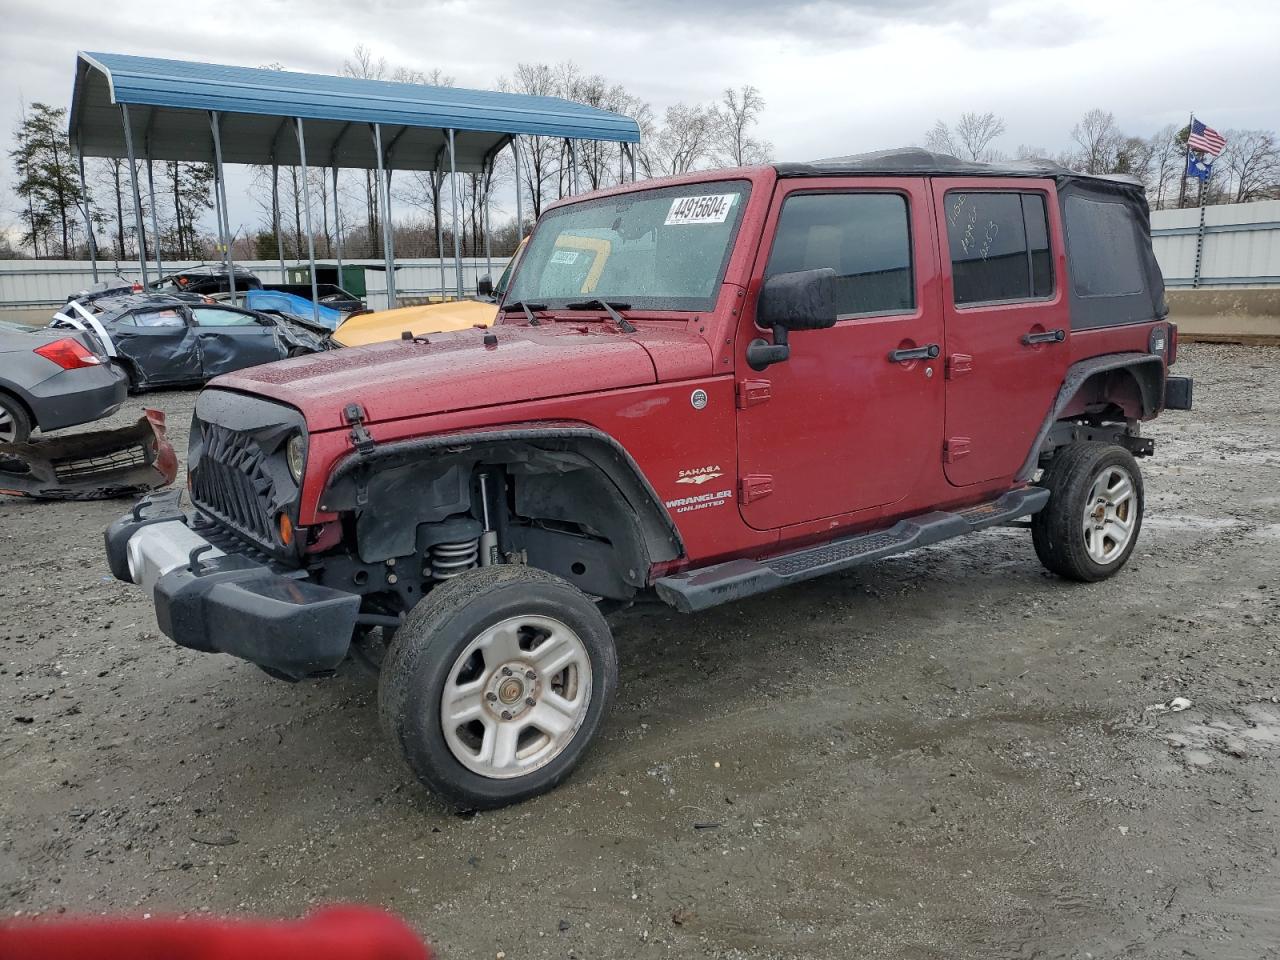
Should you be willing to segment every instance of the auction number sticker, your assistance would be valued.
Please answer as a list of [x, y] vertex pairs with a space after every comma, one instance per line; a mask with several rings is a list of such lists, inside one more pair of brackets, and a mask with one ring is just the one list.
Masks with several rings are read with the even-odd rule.
[[679, 225], [721, 223], [725, 222], [738, 194], [726, 194], [680, 197], [673, 200], [664, 225]]
[[556, 250], [551, 257], [551, 262], [558, 264], [572, 264], [576, 262], [579, 256], [579, 252], [570, 250]]

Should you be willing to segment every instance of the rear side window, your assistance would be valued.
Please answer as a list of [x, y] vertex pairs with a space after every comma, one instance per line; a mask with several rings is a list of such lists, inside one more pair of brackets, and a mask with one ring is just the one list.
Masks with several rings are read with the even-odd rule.
[[1139, 255], [1139, 232], [1130, 208], [1122, 203], [1093, 200], [1078, 196], [1069, 196], [1065, 204], [1065, 223], [1070, 251], [1072, 286], [1077, 297], [1103, 297], [1136, 295], [1144, 290], [1143, 271]]
[[955, 300], [956, 305], [1043, 298], [1053, 294], [1053, 269], [1044, 194], [1038, 193], [1001, 192], [991, 191], [968, 192], [953, 191], [946, 193], [945, 206]]
[[233, 310], [214, 308], [204, 308], [196, 307], [191, 310], [199, 326], [253, 326], [257, 324], [257, 318], [252, 315]]
[[837, 194], [795, 194], [785, 199], [765, 275], [830, 267], [835, 269], [837, 314], [843, 316], [904, 312], [914, 309], [915, 301], [907, 198], [894, 193], [845, 193]]
[[168, 309], [132, 313], [123, 317], [116, 321], [119, 324], [131, 325], [139, 327], [180, 327], [185, 326], [183, 316], [176, 310]]

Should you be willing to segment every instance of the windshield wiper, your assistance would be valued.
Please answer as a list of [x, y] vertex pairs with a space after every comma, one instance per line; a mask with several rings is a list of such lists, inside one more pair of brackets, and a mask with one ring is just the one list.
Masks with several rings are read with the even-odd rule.
[[625, 333], [635, 333], [637, 328], [617, 311], [631, 309], [631, 304], [619, 302], [609, 302], [598, 298], [585, 301], [567, 303], [565, 308], [569, 310], [588, 310], [602, 307], [616, 323], [621, 331]]
[[532, 303], [523, 300], [519, 300], [502, 306], [504, 311], [512, 307], [520, 309], [526, 317], [530, 325], [539, 325], [540, 321], [534, 316], [534, 311], [543, 311], [547, 309], [547, 305], [538, 303]]

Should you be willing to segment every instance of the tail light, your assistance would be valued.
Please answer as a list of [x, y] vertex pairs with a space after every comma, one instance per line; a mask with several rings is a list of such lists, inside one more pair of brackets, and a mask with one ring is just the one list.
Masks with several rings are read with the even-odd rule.
[[63, 338], [35, 348], [35, 353], [51, 361], [66, 370], [95, 366], [100, 365], [102, 361], [77, 340], [70, 338]]
[[1178, 346], [1178, 329], [1177, 325], [1173, 323], [1169, 323], [1169, 340], [1166, 364], [1170, 365], [1174, 364], [1177, 358]]

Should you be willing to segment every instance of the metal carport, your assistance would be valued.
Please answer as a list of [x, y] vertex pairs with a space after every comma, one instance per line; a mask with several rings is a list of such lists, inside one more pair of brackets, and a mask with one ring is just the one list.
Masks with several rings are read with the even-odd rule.
[[[461, 247], [457, 219], [456, 173], [488, 171], [500, 151], [511, 146], [520, 170], [518, 134], [576, 141], [583, 139], [621, 143], [635, 178], [635, 155], [630, 145], [640, 142], [639, 125], [631, 118], [558, 98], [361, 79], [83, 51], [78, 56], [69, 121], [69, 139], [79, 156], [82, 181], [84, 157], [128, 158], [139, 239], [144, 234], [136, 160], [146, 161], [157, 269], [161, 272], [150, 161], [210, 162], [215, 166], [215, 207], [226, 269], [235, 295], [223, 166], [227, 163], [301, 166], [313, 292], [316, 284], [307, 165], [331, 168], [336, 186], [339, 168], [379, 170], [389, 306], [395, 306], [393, 239], [390, 212], [390, 185], [392, 170], [428, 171], [440, 185], [449, 173], [458, 295], [462, 295]], [[523, 233], [523, 211], [517, 173], [517, 220]], [[140, 239], [139, 263], [147, 283], [147, 255]], [[486, 251], [488, 257], [488, 200], [484, 196]], [[96, 258], [90, 226], [91, 257]]]

